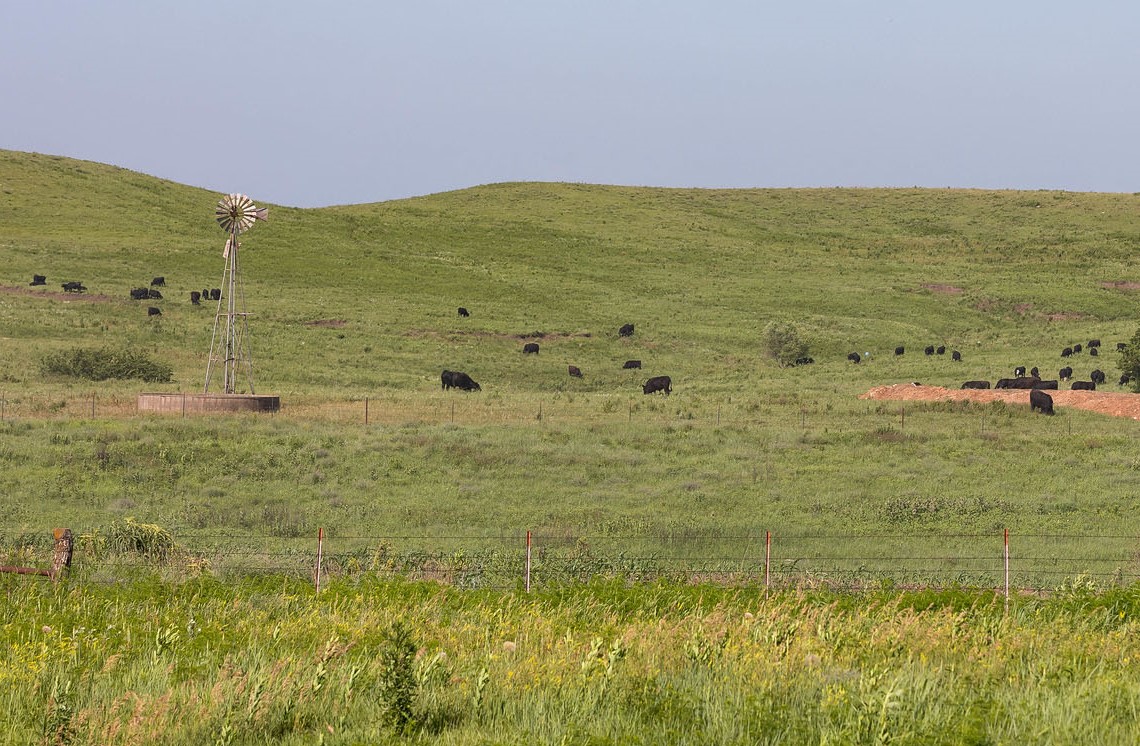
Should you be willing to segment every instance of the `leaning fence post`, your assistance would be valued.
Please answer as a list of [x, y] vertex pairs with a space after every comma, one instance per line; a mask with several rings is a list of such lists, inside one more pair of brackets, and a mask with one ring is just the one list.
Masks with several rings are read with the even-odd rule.
[[315, 591], [319, 594], [320, 589], [322, 562], [323, 546], [323, 527], [318, 529], [318, 547], [315, 574]]
[[764, 577], [766, 596], [769, 591], [770, 585], [770, 566], [771, 544], [771, 532], [766, 530], [766, 545], [765, 554]]
[[1004, 556], [1005, 594], [1004, 611], [1008, 616], [1009, 606], [1010, 591], [1009, 580], [1009, 528], [1004, 528]]
[[526, 530], [526, 550], [525, 573], [525, 588], [527, 593], [529, 594], [531, 589], [531, 561], [532, 557], [531, 553], [532, 543], [532, 534], [531, 530]]

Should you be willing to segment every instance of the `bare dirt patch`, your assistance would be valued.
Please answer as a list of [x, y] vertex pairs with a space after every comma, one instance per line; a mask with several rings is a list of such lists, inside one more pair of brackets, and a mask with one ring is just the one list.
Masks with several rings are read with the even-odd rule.
[[923, 283], [921, 287], [932, 292], [936, 293], [956, 295], [964, 293], [964, 288], [948, 284], [936, 283]]
[[1140, 282], [1126, 281], [1106, 281], [1101, 283], [1102, 287], [1109, 289], [1124, 290], [1133, 291], [1140, 290]]
[[[983, 403], [999, 401], [1029, 407], [1029, 391], [1009, 389], [993, 390], [951, 389], [935, 386], [915, 385], [907, 383], [874, 387], [862, 395], [859, 399], [910, 401], [969, 401]], [[1048, 390], [1048, 394], [1052, 397], [1055, 407], [1074, 407], [1113, 416], [1140, 420], [1140, 395], [1122, 392], [1055, 390]]]
[[10, 286], [0, 286], [0, 293], [41, 298], [58, 301], [72, 301], [76, 300], [88, 302], [111, 302], [116, 300], [108, 295], [93, 293], [68, 293], [60, 291], [43, 290], [41, 286], [34, 287]]

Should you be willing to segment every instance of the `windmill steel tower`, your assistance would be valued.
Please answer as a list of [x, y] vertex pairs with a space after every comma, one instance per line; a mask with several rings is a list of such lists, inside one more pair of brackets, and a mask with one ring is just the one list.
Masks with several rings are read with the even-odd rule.
[[229, 233], [223, 254], [226, 261], [222, 279], [222, 294], [218, 301], [203, 393], [208, 394], [215, 369], [219, 364], [223, 367], [222, 385], [224, 394], [237, 394], [239, 375], [244, 374], [249, 394], [254, 394], [252, 362], [248, 338], [248, 314], [245, 310], [244, 291], [240, 278], [239, 263], [239, 234], [250, 229], [257, 220], [267, 220], [268, 208], [257, 208], [250, 198], [242, 194], [230, 194], [220, 200], [215, 211], [216, 219], [222, 229]]

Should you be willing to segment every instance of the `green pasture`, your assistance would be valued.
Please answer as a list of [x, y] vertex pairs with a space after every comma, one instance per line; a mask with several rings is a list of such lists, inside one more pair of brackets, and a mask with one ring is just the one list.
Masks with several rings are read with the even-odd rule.
[[[270, 205], [270, 219], [243, 235], [243, 268], [258, 392], [280, 394], [283, 411], [267, 418], [139, 416], [133, 404], [139, 391], [199, 392], [216, 306], [191, 306], [188, 291], [221, 284], [223, 233], [212, 220], [218, 194], [95, 163], [0, 150], [0, 503], [8, 536], [45, 535], [56, 524], [94, 532], [126, 517], [161, 525], [182, 539], [243, 535], [308, 540], [322, 527], [333, 537], [544, 535], [614, 537], [613, 550], [662, 555], [676, 537], [806, 535], [1016, 534], [1040, 537], [1038, 557], [1097, 557], [1103, 545], [1082, 536], [1139, 536], [1137, 423], [1065, 408], [1049, 419], [1019, 407], [878, 402], [858, 398], [872, 386], [911, 381], [956, 387], [967, 379], [1008, 377], [1015, 365], [1039, 366], [1045, 378], [1070, 363], [1082, 379], [1097, 365], [1119, 391], [1116, 345], [1137, 331], [1135, 254], [1140, 203], [1135, 195], [928, 189], [682, 190], [559, 184], [500, 184], [387, 203], [304, 210]], [[44, 355], [77, 346], [131, 348], [174, 368], [171, 384], [70, 379], [41, 373]], [[761, 332], [770, 320], [792, 321], [808, 341], [815, 365], [782, 369], [762, 352]], [[441, 392], [439, 373], [463, 369], [483, 385], [481, 393]], [[1140, 570], [1128, 542], [1115, 541], [1100, 559], [1124, 557], [1099, 572]], [[1101, 358], [1060, 359], [1060, 348], [1096, 337], [1103, 341]], [[162, 301], [132, 302], [128, 290], [165, 275]], [[673, 395], [643, 396], [640, 383], [659, 373], [673, 377]], [[90, 290], [80, 297], [57, 292], [64, 280], [81, 280]], [[948, 346], [945, 356], [923, 356], [927, 344]], [[540, 342], [539, 356], [521, 354], [525, 341]], [[48, 275], [47, 288], [27, 286], [35, 273]], [[851, 351], [870, 354], [857, 366], [845, 360]], [[637, 325], [631, 338], [616, 335], [626, 321]], [[642, 360], [642, 370], [622, 370], [626, 359]]]

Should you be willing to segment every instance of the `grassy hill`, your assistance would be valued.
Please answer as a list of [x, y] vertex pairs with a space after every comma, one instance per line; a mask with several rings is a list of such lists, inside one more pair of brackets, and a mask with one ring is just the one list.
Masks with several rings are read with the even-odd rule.
[[[129, 514], [185, 532], [234, 529], [303, 535], [318, 525], [360, 532], [521, 528], [629, 532], [655, 539], [683, 530], [997, 530], [1011, 524], [1029, 532], [1136, 530], [1136, 424], [1075, 411], [1050, 420], [1008, 407], [916, 405], [909, 410], [856, 398], [870, 386], [913, 380], [957, 387], [964, 379], [1004, 377], [1021, 364], [1055, 375], [1061, 347], [1098, 336], [1109, 349], [1135, 332], [1140, 198], [1133, 195], [924, 189], [688, 190], [557, 184], [500, 184], [393, 202], [306, 210], [277, 207], [243, 238], [244, 275], [259, 393], [279, 393], [285, 410], [271, 420], [175, 420], [86, 414], [85, 396], [130, 403], [139, 390], [199, 391], [215, 310], [189, 304], [188, 291], [221, 284], [223, 234], [212, 220], [219, 195], [106, 165], [0, 150], [0, 397], [6, 402], [0, 501], [20, 529], [64, 521], [95, 525]], [[76, 346], [131, 346], [175, 367], [173, 384], [99, 383], [44, 377], [38, 366], [43, 354]], [[761, 331], [773, 319], [794, 321], [810, 341], [814, 365], [783, 370], [761, 353]], [[157, 274], [169, 283], [158, 321], [127, 293]], [[439, 391], [439, 372], [464, 369], [484, 386], [478, 395]], [[658, 373], [674, 377], [672, 397], [643, 397], [639, 383]], [[920, 354], [927, 343], [962, 351], [962, 364]], [[1115, 378], [1112, 355], [1072, 362], [1080, 377], [1097, 364]], [[87, 296], [60, 295], [63, 280], [82, 280]], [[541, 342], [539, 356], [522, 356], [523, 340]], [[34, 272], [48, 275], [47, 288], [27, 287]], [[871, 354], [857, 367], [844, 360], [852, 350]], [[624, 359], [643, 360], [643, 371], [622, 371]], [[370, 399], [372, 423], [363, 426], [361, 400]], [[635, 336], [619, 339], [617, 327], [635, 322]], [[585, 371], [582, 381], [566, 376], [568, 363]]]

